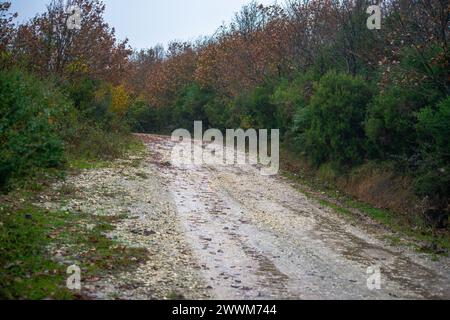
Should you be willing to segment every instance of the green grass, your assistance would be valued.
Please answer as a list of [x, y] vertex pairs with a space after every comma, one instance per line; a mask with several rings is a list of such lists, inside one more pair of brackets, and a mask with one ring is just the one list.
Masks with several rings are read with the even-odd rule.
[[434, 251], [441, 249], [448, 251], [450, 250], [450, 238], [447, 233], [435, 233], [432, 228], [424, 225], [420, 227], [413, 228], [405, 223], [400, 216], [388, 210], [375, 208], [367, 204], [353, 200], [347, 200], [346, 203], [349, 207], [356, 208], [374, 220], [386, 226], [395, 231], [408, 236], [417, 240], [431, 244], [429, 247], [415, 247], [419, 251], [430, 253], [437, 253]]
[[[91, 170], [104, 168], [109, 167], [113, 164], [113, 160], [107, 160], [97, 157], [90, 157], [85, 155], [81, 155], [69, 155], [68, 164], [68, 168], [72, 170]], [[123, 155], [130, 155], [141, 156], [145, 153], [146, 149], [145, 145], [141, 141], [136, 138], [132, 137], [124, 147], [122, 151]], [[140, 163], [140, 159], [132, 160], [132, 166], [136, 166]]]
[[351, 211], [348, 209], [335, 204], [329, 201], [321, 199], [319, 199], [318, 202], [323, 206], [325, 206], [331, 208], [337, 212], [347, 217], [351, 217], [353, 216]]
[[133, 138], [131, 142], [129, 143], [127, 148], [127, 152], [133, 154], [141, 154], [145, 152], [146, 151], [146, 147], [142, 141], [136, 138]]
[[[58, 248], [64, 250], [64, 260], [71, 261], [81, 268], [82, 280], [96, 279], [125, 268], [129, 269], [146, 261], [147, 253], [145, 249], [128, 248], [106, 237], [106, 233], [114, 229], [114, 223], [124, 217], [96, 217], [87, 215], [64, 212], [53, 212], [29, 206], [18, 209], [11, 207], [1, 207], [0, 212], [0, 299], [75, 299], [79, 297], [79, 293], [68, 290], [65, 286], [67, 277], [66, 272], [68, 265], [57, 263], [51, 254], [49, 248]], [[93, 229], [85, 227], [87, 224], [93, 225]]]
[[345, 204], [348, 206], [359, 210], [376, 221], [382, 224], [392, 226], [399, 224], [399, 221], [396, 219], [394, 214], [387, 210], [379, 209], [362, 202], [348, 199], [349, 200], [345, 200]]
[[72, 159], [68, 161], [68, 168], [74, 170], [89, 170], [105, 168], [111, 165], [111, 163], [112, 162], [103, 160], [95, 159], [78, 158], [76, 159]]
[[[147, 260], [147, 251], [143, 249], [126, 247], [108, 238], [106, 234], [114, 229], [115, 223], [127, 216], [103, 217], [77, 213], [48, 211], [32, 205], [38, 195], [49, 190], [50, 183], [64, 177], [65, 173], [61, 169], [37, 174], [21, 180], [9, 194], [0, 196], [0, 299], [82, 299], [80, 292], [67, 290], [66, 285], [68, 261], [81, 267], [82, 282], [98, 279], [121, 270], [131, 270]], [[96, 169], [110, 166], [112, 162], [95, 159], [79, 159], [70, 161], [70, 169]], [[75, 196], [76, 191], [72, 186], [64, 184], [58, 191], [62, 202]], [[128, 149], [128, 154], [139, 155], [146, 149], [140, 141], [134, 140]], [[51, 248], [64, 250], [63, 261], [56, 261]]]
[[[321, 180], [311, 176], [308, 177], [296, 175], [288, 171], [284, 171], [283, 175], [289, 179], [296, 182], [306, 187], [299, 190], [307, 196], [315, 200], [320, 204], [327, 207], [344, 216], [353, 220], [356, 216], [351, 209], [356, 209], [368, 217], [391, 230], [409, 238], [414, 242], [406, 243], [411, 246], [417, 251], [430, 254], [435, 258], [441, 255], [447, 255], [450, 250], [450, 238], [448, 232], [435, 232], [432, 228], [418, 222], [413, 226], [410, 224], [400, 215], [387, 210], [374, 207], [366, 203], [352, 199], [344, 195], [335, 188], [331, 187], [328, 183], [324, 185]], [[386, 240], [390, 241], [393, 245], [401, 242], [400, 237], [387, 236]], [[312, 192], [311, 190], [319, 191], [320, 195], [316, 192]], [[332, 199], [336, 201], [329, 201]]]
[[[63, 275], [64, 271], [62, 267], [48, 258], [45, 252], [46, 246], [50, 244], [49, 236], [51, 231], [50, 220], [56, 229], [61, 226], [61, 215], [45, 214], [38, 210], [30, 208], [16, 211], [3, 207], [0, 213], [0, 299], [41, 299], [45, 298], [66, 299], [71, 298], [73, 294], [61, 285], [64, 280]], [[27, 219], [25, 215], [30, 215], [32, 219]]]
[[135, 174], [137, 175], [136, 176], [140, 177], [140, 178], [145, 180], [149, 179], [149, 176], [144, 172], [139, 172]]
[[402, 240], [399, 236], [395, 235], [389, 235], [384, 238], [389, 241], [393, 246], [397, 246], [402, 244]]

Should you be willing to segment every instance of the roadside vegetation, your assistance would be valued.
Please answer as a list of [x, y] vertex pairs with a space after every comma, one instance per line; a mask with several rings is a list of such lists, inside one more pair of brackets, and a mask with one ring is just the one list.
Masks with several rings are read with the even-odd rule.
[[[76, 243], [91, 252], [85, 256], [72, 257], [76, 250], [66, 253], [70, 257], [92, 262], [92, 268], [86, 271], [91, 277], [110, 268], [106, 261], [114, 261], [117, 266], [128, 265], [130, 255], [141, 261], [146, 254], [119, 247], [105, 236], [114, 221], [62, 212], [45, 211], [33, 206], [33, 198], [47, 189], [53, 179], [60, 179], [71, 170], [97, 168], [139, 147], [130, 132], [169, 133], [178, 128], [191, 129], [195, 120], [202, 120], [204, 128], [281, 129], [287, 170], [297, 177], [306, 175], [309, 181], [320, 181], [327, 191], [346, 193], [345, 207], [322, 199], [343, 214], [356, 208], [383, 224], [430, 239], [432, 252], [448, 251], [450, 178], [450, 127], [448, 9], [446, 1], [383, 1], [382, 30], [368, 30], [366, 9], [373, 1], [289, 1], [286, 5], [265, 7], [253, 2], [236, 14], [231, 24], [220, 27], [214, 35], [191, 43], [174, 41], [165, 49], [160, 46], [134, 53], [125, 41], [117, 40], [113, 29], [103, 19], [105, 5], [99, 0], [70, 0], [82, 9], [81, 28], [69, 29], [65, 4], [60, 0], [52, 0], [45, 12], [18, 26], [9, 2], [0, 3], [0, 298], [78, 298], [64, 288], [65, 269], [51, 258], [48, 248], [55, 244]], [[82, 221], [88, 219], [96, 226], [92, 229], [84, 229]]]
[[108, 238], [106, 233], [113, 230], [117, 217], [103, 217], [71, 212], [54, 212], [35, 207], [29, 203], [30, 199], [22, 196], [20, 204], [10, 198], [2, 197], [2, 205], [0, 209], [0, 268], [1, 272], [0, 283], [0, 299], [31, 299], [35, 300], [50, 299], [86, 299], [82, 291], [70, 290], [66, 287], [66, 281], [68, 277], [67, 268], [72, 265], [82, 266], [83, 283], [87, 285], [114, 273], [121, 271], [128, 271], [146, 261], [148, 256], [146, 250], [126, 247], [115, 241]]
[[[107, 237], [107, 233], [114, 229], [115, 219], [70, 212], [53, 212], [37, 207], [34, 203], [42, 196], [52, 192], [50, 185], [74, 171], [109, 166], [114, 159], [122, 157], [130, 152], [137, 153], [142, 146], [133, 137], [124, 115], [131, 99], [121, 80], [131, 52], [125, 43], [116, 42], [113, 30], [103, 20], [104, 5], [98, 1], [77, 1], [84, 13], [84, 17], [81, 30], [69, 30], [65, 22], [65, 7], [62, 1], [52, 1], [46, 12], [21, 25], [14, 24], [15, 14], [10, 12], [10, 2], [0, 2], [0, 232], [0, 299], [85, 299], [81, 292], [66, 289], [66, 270], [69, 265], [76, 264], [81, 266], [86, 283], [120, 270], [138, 265], [146, 259], [146, 251], [124, 247]], [[70, 190], [61, 190], [69, 196]]]
[[254, 2], [246, 6], [234, 16], [233, 22], [218, 29], [214, 36], [191, 43], [174, 42], [165, 50], [159, 46], [136, 53], [132, 61], [133, 75], [130, 85], [141, 99], [128, 112], [135, 131], [168, 133], [177, 128], [191, 129], [194, 120], [202, 120], [205, 128], [281, 129], [285, 154], [289, 154], [294, 175], [305, 168], [325, 182], [350, 195], [377, 208], [394, 211], [410, 230], [424, 224], [448, 235], [450, 180], [450, 122], [448, 24], [448, 5], [441, 1], [382, 1], [382, 30], [368, 30], [366, 10], [372, 1], [291, 1], [280, 6], [263, 7]]

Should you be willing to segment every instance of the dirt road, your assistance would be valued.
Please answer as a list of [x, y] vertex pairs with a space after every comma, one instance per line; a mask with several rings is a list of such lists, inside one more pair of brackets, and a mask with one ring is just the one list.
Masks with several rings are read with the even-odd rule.
[[[434, 261], [430, 255], [419, 254], [406, 247], [392, 247], [386, 243], [387, 232], [350, 222], [329, 208], [325, 208], [300, 192], [295, 184], [279, 176], [261, 176], [258, 168], [249, 165], [239, 166], [175, 166], [171, 164], [171, 154], [174, 144], [166, 137], [140, 135], [149, 150], [144, 158], [121, 161], [109, 168], [89, 170], [71, 177], [65, 182], [78, 192], [72, 199], [58, 204], [45, 202], [45, 207], [100, 215], [119, 216], [120, 220], [109, 236], [128, 246], [143, 247], [149, 251], [149, 261], [135, 270], [109, 276], [94, 283], [83, 283], [83, 293], [95, 299], [160, 299], [182, 297], [190, 299], [402, 299], [450, 298], [450, 265], [448, 257]], [[374, 280], [371, 268], [380, 267], [381, 289], [370, 290], [367, 284], [369, 277]]]
[[[322, 207], [302, 194], [289, 182], [279, 177], [261, 176], [257, 168], [250, 166], [173, 166], [169, 164], [173, 144], [165, 137], [142, 136], [155, 158], [159, 174], [168, 185], [186, 238], [201, 269], [201, 274], [211, 290], [213, 298], [228, 299], [284, 298], [289, 299], [357, 299], [422, 298], [450, 298], [450, 272], [443, 262], [435, 263], [399, 248], [392, 248], [365, 230], [352, 227], [331, 210]], [[381, 270], [381, 289], [369, 290], [367, 283], [369, 277], [368, 268], [378, 266]]]

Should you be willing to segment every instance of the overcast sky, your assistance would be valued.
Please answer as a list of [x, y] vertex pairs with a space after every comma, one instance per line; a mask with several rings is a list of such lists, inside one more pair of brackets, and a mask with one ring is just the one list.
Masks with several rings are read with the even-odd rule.
[[[111, 26], [115, 27], [117, 36], [121, 39], [128, 38], [131, 46], [138, 49], [151, 47], [157, 44], [165, 45], [172, 40], [194, 40], [201, 36], [212, 35], [223, 22], [229, 22], [235, 13], [245, 4], [251, 0], [102, 0], [106, 5], [105, 19]], [[34, 16], [36, 13], [44, 11], [49, 0], [10, 0], [12, 4], [12, 10], [19, 13], [18, 21], [23, 22]], [[267, 5], [272, 4], [276, 0], [258, 0], [257, 2]]]

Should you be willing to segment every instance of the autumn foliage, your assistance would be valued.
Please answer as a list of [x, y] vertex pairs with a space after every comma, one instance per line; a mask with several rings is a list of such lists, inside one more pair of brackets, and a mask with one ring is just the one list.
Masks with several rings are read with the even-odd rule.
[[439, 156], [432, 156], [421, 148], [421, 135], [418, 131], [418, 115], [426, 108], [439, 109], [450, 91], [448, 71], [449, 53], [448, 49], [449, 19], [448, 2], [439, 0], [419, 1], [385, 0], [381, 2], [382, 16], [382, 30], [368, 30], [367, 25], [367, 9], [373, 1], [355, 0], [342, 1], [328, 0], [294, 1], [266, 7], [252, 2], [235, 15], [231, 24], [220, 27], [213, 36], [190, 43], [173, 43], [163, 54], [160, 47], [141, 52], [130, 61], [132, 68], [140, 79], [130, 78], [129, 87], [146, 102], [148, 110], [142, 113], [142, 102], [136, 110], [146, 120], [138, 121], [140, 130], [167, 132], [179, 127], [189, 128], [193, 120], [202, 120], [206, 126], [223, 129], [229, 127], [280, 128], [287, 145], [316, 165], [329, 165], [341, 173], [367, 161], [397, 163], [400, 172], [415, 177], [418, 196], [434, 198], [441, 208], [448, 205], [450, 177], [450, 164]]
[[382, 30], [367, 29], [368, 7], [374, 3], [369, 0], [291, 0], [279, 5], [263, 6], [253, 2], [243, 7], [228, 25], [220, 26], [214, 35], [191, 42], [173, 42], [165, 50], [161, 45], [134, 53], [125, 41], [118, 42], [113, 29], [102, 18], [106, 6], [99, 0], [70, 0], [68, 4], [77, 4], [82, 10], [81, 29], [69, 29], [65, 23], [67, 16], [64, 0], [53, 0], [46, 12], [21, 25], [13, 25], [15, 14], [10, 12], [8, 3], [0, 2], [0, 66], [3, 70], [19, 68], [39, 79], [51, 79], [87, 123], [74, 137], [95, 136], [90, 129], [99, 127], [107, 132], [117, 132], [130, 124], [135, 131], [166, 133], [181, 127], [190, 129], [194, 120], [203, 120], [205, 128], [279, 128], [287, 147], [318, 167], [326, 165], [342, 174], [367, 161], [394, 164], [402, 174], [411, 176], [416, 182], [417, 195], [448, 211], [450, 176], [449, 146], [439, 131], [447, 117], [449, 87], [449, 8], [446, 0], [381, 0]]
[[[10, 12], [10, 2], [0, 2], [0, 189], [7, 189], [22, 178], [36, 174], [41, 169], [62, 168], [70, 161], [80, 161], [76, 159], [103, 159], [112, 158], [120, 154], [129, 138], [129, 130], [124, 118], [132, 102], [126, 81], [130, 72], [129, 58], [132, 52], [125, 41], [121, 42], [117, 41], [114, 30], [102, 18], [106, 6], [99, 0], [74, 0], [68, 1], [54, 0], [47, 6], [47, 11], [20, 25], [14, 24], [17, 14]], [[68, 8], [72, 5], [77, 5], [81, 10], [80, 28], [69, 28], [67, 22], [70, 12]]]

